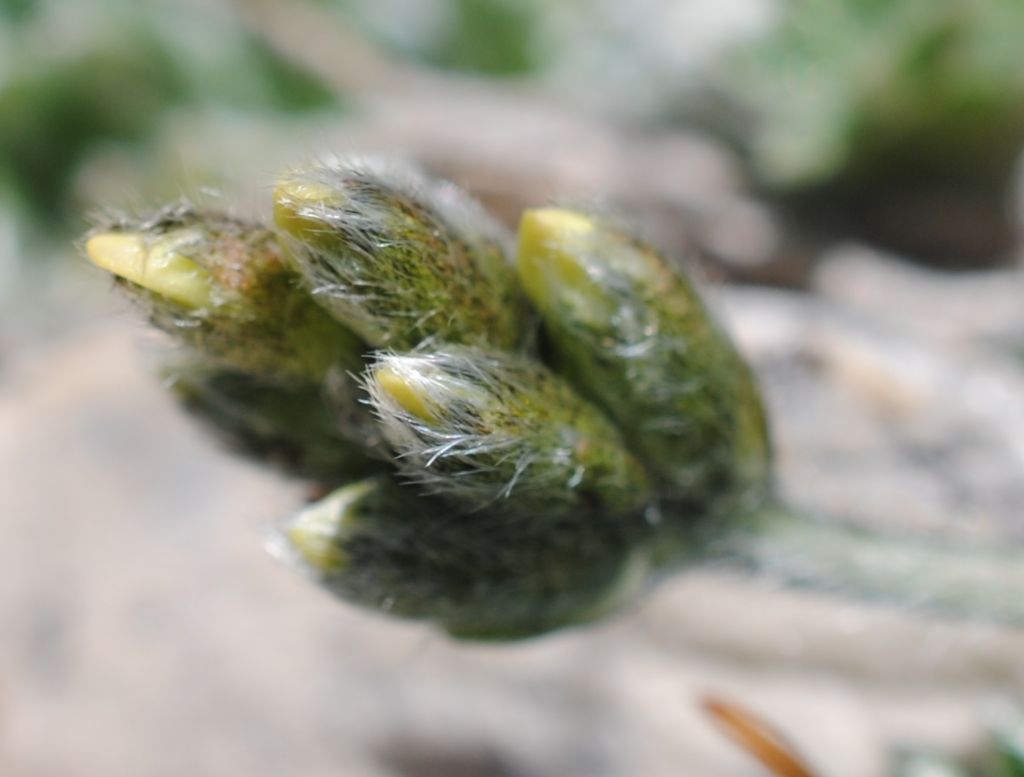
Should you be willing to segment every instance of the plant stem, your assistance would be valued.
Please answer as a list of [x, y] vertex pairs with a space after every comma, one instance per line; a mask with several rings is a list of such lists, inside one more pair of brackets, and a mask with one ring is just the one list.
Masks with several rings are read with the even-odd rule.
[[706, 558], [715, 565], [747, 571], [788, 586], [894, 604], [931, 614], [967, 618], [1008, 625], [1024, 626], [1024, 549], [1018, 545], [999, 546], [953, 540], [941, 541], [882, 534], [863, 528], [828, 522], [774, 504], [750, 515], [740, 528], [711, 540]]

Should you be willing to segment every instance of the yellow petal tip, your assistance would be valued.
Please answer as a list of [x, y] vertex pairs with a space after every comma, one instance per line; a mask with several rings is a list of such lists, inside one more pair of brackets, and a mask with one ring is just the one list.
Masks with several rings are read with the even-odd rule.
[[328, 531], [318, 530], [324, 527], [312, 526], [310, 521], [300, 521], [288, 528], [286, 532], [287, 539], [305, 564], [321, 572], [327, 572], [336, 569], [340, 564], [339, 553], [334, 545], [332, 536]]
[[345, 553], [341, 546], [342, 541], [358, 521], [360, 502], [378, 486], [373, 480], [350, 484], [341, 488], [299, 513], [284, 532], [288, 541], [302, 562], [320, 574], [325, 576], [342, 571], [346, 563]]
[[524, 237], [541, 242], [546, 242], [563, 239], [568, 236], [585, 234], [593, 230], [595, 226], [593, 219], [581, 213], [559, 208], [539, 208], [525, 210], [521, 219], [520, 232], [520, 240]]
[[594, 222], [590, 217], [567, 210], [550, 208], [525, 210], [520, 223], [517, 262], [518, 273], [524, 288], [535, 304], [542, 309], [564, 293], [589, 289], [591, 283], [584, 261], [584, 250], [596, 227]]
[[213, 283], [208, 273], [192, 260], [175, 252], [174, 245], [161, 242], [150, 244], [141, 234], [128, 232], [111, 232], [95, 234], [87, 240], [85, 248], [89, 260], [98, 267], [185, 307], [198, 308], [211, 304], [213, 297]]
[[277, 183], [273, 191], [274, 219], [279, 228], [293, 235], [300, 236], [310, 233], [315, 234], [323, 230], [323, 220], [316, 217], [320, 209], [339, 207], [344, 201], [344, 193], [323, 183], [286, 178]]
[[127, 273], [136, 274], [136, 268], [144, 262], [145, 245], [141, 236], [134, 233], [102, 233], [91, 236], [86, 243], [86, 253], [90, 261], [96, 266], [123, 277]]
[[408, 413], [424, 421], [430, 422], [436, 420], [436, 409], [421, 387], [400, 371], [390, 367], [382, 367], [376, 370], [374, 377], [377, 384], [390, 398], [396, 402]]

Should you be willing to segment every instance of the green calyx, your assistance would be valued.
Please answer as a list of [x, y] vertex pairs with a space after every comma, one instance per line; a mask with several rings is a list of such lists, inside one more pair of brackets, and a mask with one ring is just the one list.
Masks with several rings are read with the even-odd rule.
[[598, 618], [631, 597], [644, 580], [646, 569], [641, 557], [630, 550], [608, 526], [597, 526], [582, 535], [573, 523], [565, 527], [555, 524], [533, 532], [489, 512], [460, 515], [388, 478], [376, 478], [346, 485], [300, 513], [284, 527], [273, 549], [285, 559], [297, 564], [331, 592], [345, 600], [402, 618], [431, 619], [459, 638], [503, 640], [522, 638]]
[[517, 266], [523, 286], [541, 314], [544, 329], [557, 369], [569, 378], [580, 392], [596, 402], [623, 432], [631, 448], [655, 476], [664, 496], [705, 510], [721, 498], [732, 499], [741, 494], [760, 499], [769, 490], [770, 454], [764, 411], [751, 374], [725, 334], [714, 323], [692, 285], [651, 247], [604, 220], [565, 210], [547, 209], [525, 212], [521, 225]]
[[371, 420], [354, 396], [339, 395], [327, 385], [299, 378], [265, 376], [212, 364], [195, 355], [174, 357], [162, 370], [165, 381], [183, 409], [209, 429], [226, 448], [237, 454], [272, 467], [286, 474], [324, 485], [334, 485], [383, 469], [385, 465], [371, 457], [368, 429]]
[[618, 432], [595, 407], [575, 394], [569, 384], [539, 363], [521, 356], [465, 347], [450, 347], [424, 354], [382, 355], [368, 373], [367, 384], [371, 402], [404, 476], [465, 509], [491, 508], [543, 520], [563, 515], [593, 513], [608, 516], [638, 515], [652, 499], [651, 484], [642, 466], [625, 447]]
[[154, 324], [176, 339], [226, 366], [261, 375], [319, 380], [332, 368], [360, 369], [363, 345], [352, 332], [329, 317], [303, 290], [296, 274], [285, 262], [273, 231], [220, 214], [203, 212], [187, 206], [175, 206], [145, 220], [98, 229], [86, 240], [86, 255], [97, 266], [115, 275], [135, 300], [148, 311]]
[[336, 163], [295, 172], [278, 182], [273, 197], [276, 226], [287, 236], [291, 255], [317, 302], [374, 346], [406, 350], [427, 342], [445, 342], [515, 348], [524, 335], [524, 307], [511, 265], [506, 258], [504, 230], [473, 200], [452, 185], [417, 174], [365, 163]]

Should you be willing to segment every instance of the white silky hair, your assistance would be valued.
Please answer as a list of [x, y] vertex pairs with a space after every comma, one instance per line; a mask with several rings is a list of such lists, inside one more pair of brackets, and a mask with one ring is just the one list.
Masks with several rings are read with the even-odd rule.
[[[316, 186], [337, 194], [336, 200], [326, 196], [323, 202], [293, 202], [285, 194], [280, 201], [293, 206], [297, 214], [320, 226], [305, 228], [314, 233], [339, 235], [343, 249], [328, 251], [309, 245], [309, 241], [284, 233], [280, 237], [300, 266], [311, 294], [368, 340], [385, 346], [395, 317], [411, 320], [413, 328], [425, 328], [424, 323], [450, 315], [441, 305], [416, 307], [398, 312], [389, 305], [385, 314], [374, 303], [384, 301], [394, 289], [403, 288], [404, 267], [394, 261], [381, 263], [379, 250], [397, 247], [418, 248], [416, 241], [382, 231], [381, 226], [393, 223], [396, 212], [380, 195], [346, 196], [353, 183], [366, 182], [405, 201], [416, 203], [440, 227], [435, 235], [445, 246], [434, 255], [446, 256], [456, 252], [456, 241], [462, 241], [475, 254], [489, 245], [497, 246], [505, 262], [509, 262], [512, 237], [472, 196], [453, 183], [432, 177], [414, 164], [370, 156], [326, 157], [310, 168], [293, 171], [282, 178], [284, 183]], [[482, 264], [478, 269], [487, 276], [488, 268]]]
[[[512, 417], [506, 408], [509, 397], [527, 397], [535, 389], [530, 383], [540, 369], [516, 357], [491, 355], [472, 348], [449, 348], [441, 352], [404, 354], [384, 353], [364, 376], [364, 385], [384, 435], [396, 453], [396, 462], [407, 480], [425, 487], [428, 492], [449, 495], [480, 507], [528, 493], [545, 493], [557, 504], [561, 493], [565, 501], [572, 501], [573, 488], [584, 474], [574, 469], [566, 473], [566, 467], [572, 467], [574, 440], [552, 428], [542, 429], [521, 414], [515, 414], [516, 424], [501, 424]], [[395, 372], [415, 389], [425, 406], [436, 412], [429, 421], [409, 411], [375, 379], [384, 368]], [[537, 436], [530, 432], [545, 432], [545, 449], [537, 448]], [[448, 462], [458, 463], [451, 471], [443, 465]]]

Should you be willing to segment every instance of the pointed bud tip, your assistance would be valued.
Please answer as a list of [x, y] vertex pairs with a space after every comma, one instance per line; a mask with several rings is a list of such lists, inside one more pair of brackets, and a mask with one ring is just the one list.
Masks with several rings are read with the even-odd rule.
[[373, 379], [381, 390], [389, 397], [396, 402], [407, 412], [423, 421], [430, 422], [435, 421], [437, 414], [435, 405], [424, 385], [419, 381], [415, 380], [409, 371], [403, 370], [398, 366], [382, 365], [373, 371]]
[[587, 242], [592, 239], [597, 224], [588, 216], [567, 210], [550, 208], [525, 211], [520, 222], [517, 265], [520, 280], [529, 297], [542, 310], [567, 294], [579, 297], [579, 303], [592, 298], [593, 282], [589, 276], [585, 261]]
[[167, 299], [189, 308], [198, 308], [211, 304], [213, 296], [213, 283], [208, 273], [193, 261], [173, 251], [170, 246], [150, 245], [142, 234], [129, 232], [107, 232], [93, 235], [87, 240], [85, 248], [88, 259], [96, 266]]
[[321, 576], [339, 572], [345, 565], [344, 553], [339, 544], [352, 524], [358, 517], [358, 504], [378, 485], [373, 479], [343, 486], [326, 497], [301, 511], [284, 529], [284, 535], [301, 562]]
[[317, 181], [292, 176], [280, 179], [274, 187], [273, 196], [275, 222], [280, 229], [299, 237], [311, 230], [323, 230], [322, 218], [318, 218], [319, 212], [327, 208], [338, 208], [344, 203], [345, 193], [337, 188]]
[[595, 226], [593, 219], [585, 214], [560, 208], [537, 208], [525, 210], [522, 215], [520, 228], [521, 234], [525, 232], [549, 240], [572, 234], [584, 234], [593, 230]]

